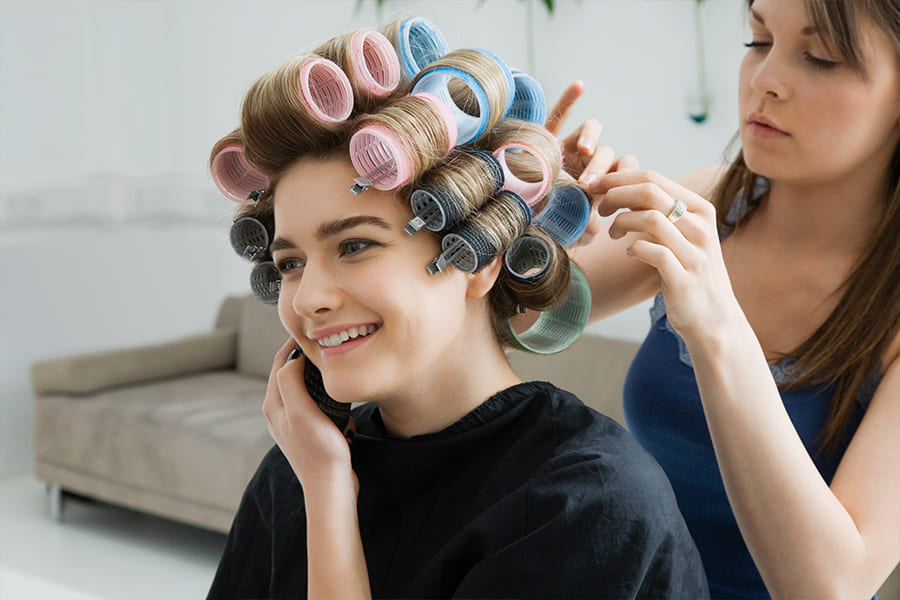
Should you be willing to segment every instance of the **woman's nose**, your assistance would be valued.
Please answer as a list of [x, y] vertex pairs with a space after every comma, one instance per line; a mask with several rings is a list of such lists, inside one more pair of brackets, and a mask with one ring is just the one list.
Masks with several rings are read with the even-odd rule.
[[343, 298], [336, 280], [334, 276], [326, 267], [310, 261], [305, 266], [299, 283], [294, 290], [292, 300], [292, 306], [297, 313], [308, 316], [320, 315], [336, 309], [340, 306]]

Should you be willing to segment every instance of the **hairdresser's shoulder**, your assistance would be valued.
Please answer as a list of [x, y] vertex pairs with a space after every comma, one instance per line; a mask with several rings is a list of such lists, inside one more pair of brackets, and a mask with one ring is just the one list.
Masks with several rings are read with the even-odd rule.
[[727, 171], [727, 167], [723, 166], [707, 166], [689, 172], [677, 178], [676, 182], [682, 185], [697, 194], [708, 199], [715, 187]]

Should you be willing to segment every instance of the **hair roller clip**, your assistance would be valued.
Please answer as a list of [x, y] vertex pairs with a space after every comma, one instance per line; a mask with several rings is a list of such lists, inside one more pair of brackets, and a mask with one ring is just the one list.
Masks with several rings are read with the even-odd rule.
[[514, 277], [523, 281], [539, 281], [546, 272], [552, 256], [548, 244], [540, 238], [531, 235], [527, 235], [517, 239], [507, 251], [504, 256], [504, 264], [508, 272]]
[[401, 24], [395, 45], [405, 80], [411, 80], [424, 68], [448, 52], [448, 44], [439, 30], [429, 19], [421, 17], [405, 19]]
[[[487, 94], [481, 83], [469, 73], [454, 67], [438, 67], [419, 73], [412, 89], [412, 93], [426, 92], [435, 96], [448, 107], [452, 114], [457, 130], [457, 144], [462, 145], [466, 144], [478, 137], [487, 129], [491, 109]], [[469, 114], [460, 109], [451, 96], [448, 85], [453, 78], [462, 82], [471, 92], [477, 102], [479, 110], [478, 117]]]
[[270, 217], [248, 215], [237, 219], [233, 224], [230, 231], [230, 240], [232, 248], [241, 257], [250, 260], [255, 260], [268, 252], [274, 233], [274, 223]]
[[251, 272], [250, 279], [251, 289], [258, 299], [263, 302], [269, 304], [276, 304], [278, 301], [281, 283], [281, 275], [272, 261], [264, 261], [257, 264]]
[[534, 219], [534, 224], [544, 230], [562, 246], [566, 248], [579, 239], [586, 229], [591, 213], [591, 200], [587, 193], [580, 187], [576, 185], [568, 185], [551, 189], [550, 197], [546, 205]]
[[[530, 207], [539, 201], [547, 191], [551, 183], [551, 168], [548, 162], [541, 152], [529, 145], [516, 142], [502, 145], [493, 152], [503, 169], [504, 175], [504, 183], [502, 189], [514, 192], [521, 196]], [[523, 181], [512, 172], [507, 161], [507, 152], [526, 153], [533, 157], [539, 166], [541, 173], [541, 180], [534, 182]]]
[[429, 186], [424, 186], [413, 191], [410, 200], [410, 204], [415, 216], [408, 223], [404, 230], [407, 235], [411, 236], [424, 227], [434, 232], [439, 232], [454, 227], [467, 215], [465, 203], [445, 189]]
[[299, 81], [301, 94], [308, 105], [312, 114], [321, 121], [335, 123], [346, 120], [352, 112], [354, 101], [352, 86], [346, 74], [336, 63], [323, 57], [317, 57], [306, 62], [300, 70]]
[[401, 75], [401, 69], [397, 53], [390, 41], [381, 32], [374, 30], [361, 30], [352, 35], [350, 42], [351, 56], [351, 64], [357, 81], [362, 84], [369, 95], [380, 98], [389, 94], [398, 86]]
[[512, 118], [531, 122], [543, 126], [547, 117], [547, 106], [545, 94], [538, 81], [526, 73], [519, 71], [513, 71], [514, 92], [512, 105], [506, 114], [506, 118]]
[[244, 147], [239, 144], [230, 144], [221, 149], [213, 159], [211, 166], [211, 172], [215, 185], [228, 198], [236, 202], [244, 204], [254, 204], [265, 190], [269, 187], [270, 179], [261, 172], [250, 165], [244, 155]]
[[363, 126], [353, 134], [350, 140], [350, 159], [360, 178], [354, 178], [354, 184], [349, 190], [357, 196], [371, 187], [381, 190], [390, 190], [408, 183], [413, 178], [414, 168], [410, 152], [405, 144], [395, 133], [380, 125], [374, 124]]
[[551, 309], [541, 312], [537, 320], [525, 331], [517, 333], [511, 323], [507, 323], [507, 332], [514, 345], [522, 350], [538, 354], [551, 354], [564, 350], [579, 338], [587, 324], [591, 306], [591, 293], [587, 278], [576, 264], [570, 260], [570, 283], [568, 291], [562, 301]]

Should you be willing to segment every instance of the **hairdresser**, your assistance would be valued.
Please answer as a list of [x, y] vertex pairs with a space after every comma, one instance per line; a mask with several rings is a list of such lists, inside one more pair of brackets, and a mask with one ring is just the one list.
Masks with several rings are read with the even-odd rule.
[[[591, 281], [594, 320], [654, 296], [651, 329], [633, 361], [624, 386], [624, 408], [629, 430], [665, 469], [703, 559], [713, 598], [869, 598], [874, 594], [900, 560], [900, 166], [900, 4], [895, 0], [751, 0], [748, 4], [749, 37], [739, 76], [739, 152], [727, 168], [704, 168], [675, 181], [653, 172], [636, 170], [633, 157], [614, 164], [610, 151], [595, 147], [600, 125], [589, 120], [564, 140], [567, 166], [593, 194], [605, 230], [571, 253]], [[573, 85], [561, 99], [549, 128], [555, 131], [581, 87]]]
[[[518, 80], [495, 55], [481, 50], [455, 49], [409, 60], [408, 50], [422, 50], [435, 27], [427, 21], [412, 19], [336, 37], [313, 51], [293, 58], [253, 81], [244, 97], [239, 127], [214, 146], [209, 167], [222, 192], [240, 203], [232, 229], [232, 248], [254, 262], [251, 284], [260, 300], [275, 304], [289, 338], [274, 358], [263, 407], [275, 443], [245, 490], [208, 597], [218, 598], [705, 598], [708, 592], [700, 558], [662, 470], [623, 428], [548, 382], [522, 382], [506, 362], [505, 348], [553, 351], [569, 344], [581, 334], [591, 307], [587, 281], [565, 252], [562, 232], [539, 222], [562, 205], [590, 209], [589, 197], [564, 170], [556, 136], [517, 110]], [[509, 318], [529, 307], [547, 317], [521, 333], [509, 328]], [[476, 103], [480, 110], [464, 113], [450, 96], [450, 78], [458, 98]]]

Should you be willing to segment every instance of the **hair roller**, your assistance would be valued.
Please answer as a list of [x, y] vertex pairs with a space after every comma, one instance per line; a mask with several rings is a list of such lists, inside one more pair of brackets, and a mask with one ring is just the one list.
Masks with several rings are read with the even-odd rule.
[[241, 115], [241, 132], [244, 139], [245, 153], [250, 162], [269, 172], [277, 172], [285, 167], [287, 158], [310, 152], [329, 144], [337, 135], [353, 108], [353, 92], [347, 76], [335, 62], [314, 54], [305, 54], [289, 60], [276, 69], [258, 78], [245, 95]]
[[436, 161], [450, 150], [453, 139], [446, 116], [439, 103], [418, 94], [401, 97], [377, 113], [362, 116], [358, 122], [358, 127], [351, 137], [349, 147], [351, 161], [359, 176], [350, 190], [356, 195], [371, 187], [381, 190], [390, 190], [403, 186], [418, 177]]
[[480, 50], [464, 49], [452, 51], [428, 65], [415, 76], [412, 88], [414, 92], [427, 92], [436, 96], [450, 108], [458, 129], [458, 144], [466, 144], [476, 139], [502, 119], [512, 100], [512, 79], [506, 66], [492, 54]]
[[490, 198], [498, 192], [503, 183], [503, 171], [493, 155], [483, 150], [469, 148], [455, 152], [444, 161], [431, 169], [423, 176], [421, 185], [411, 193], [410, 203], [414, 216], [403, 230], [411, 236], [424, 227], [438, 233], [454, 227], [468, 215], [477, 210]]
[[533, 123], [511, 119], [507, 119], [497, 124], [478, 146], [491, 149], [504, 169], [506, 180], [503, 187], [521, 194], [532, 207], [539, 203], [561, 172], [562, 156], [558, 140], [544, 127]]
[[566, 294], [557, 304], [542, 312], [536, 321], [524, 332], [516, 332], [511, 323], [507, 322], [507, 336], [514, 346], [522, 350], [538, 354], [550, 354], [562, 351], [573, 343], [580, 336], [587, 324], [591, 307], [591, 293], [587, 278], [574, 262], [569, 261], [570, 281]]
[[547, 107], [545, 94], [538, 81], [526, 73], [519, 71], [511, 71], [514, 83], [514, 92], [512, 104], [506, 114], [506, 118], [512, 118], [530, 122], [543, 126], [547, 117]]
[[407, 81], [412, 80], [419, 71], [447, 53], [449, 48], [444, 37], [438, 28], [428, 19], [421, 17], [412, 17], [399, 20], [383, 28], [382, 31], [392, 42], [399, 58], [403, 79]]
[[236, 131], [224, 138], [214, 147], [210, 167], [211, 175], [216, 186], [227, 198], [242, 204], [252, 204], [256, 202], [263, 191], [268, 189], [270, 184], [270, 178], [249, 164], [244, 155], [244, 148], [240, 141], [240, 137]]
[[442, 238], [442, 253], [426, 268], [431, 275], [444, 270], [450, 263], [462, 272], [470, 273], [478, 270], [500, 253], [510, 247], [514, 240], [524, 234], [531, 221], [531, 209], [519, 195], [508, 191], [502, 191], [479, 211]]
[[552, 256], [550, 245], [538, 237], [530, 235], [525, 235], [515, 240], [504, 255], [504, 264], [508, 272], [515, 278], [521, 281], [530, 281], [535, 282], [540, 281], [547, 272]]
[[277, 304], [281, 281], [281, 275], [272, 261], [264, 261], [257, 264], [251, 272], [250, 279], [250, 283], [251, 289], [258, 299], [263, 302], [269, 304]]
[[534, 219], [534, 224], [545, 231], [564, 247], [568, 247], [580, 238], [587, 226], [591, 213], [591, 200], [587, 193], [580, 187], [575, 184], [552, 188], [549, 199], [543, 208]]
[[268, 255], [269, 248], [274, 235], [274, 221], [271, 214], [257, 214], [239, 217], [233, 224], [230, 231], [230, 239], [231, 245], [235, 252], [243, 258], [253, 261]]
[[333, 38], [313, 51], [315, 53], [338, 64], [348, 76], [357, 108], [364, 112], [373, 109], [372, 99], [380, 99], [389, 95], [398, 86], [401, 75], [401, 69], [396, 50], [390, 40], [382, 32], [372, 29], [363, 29]]

